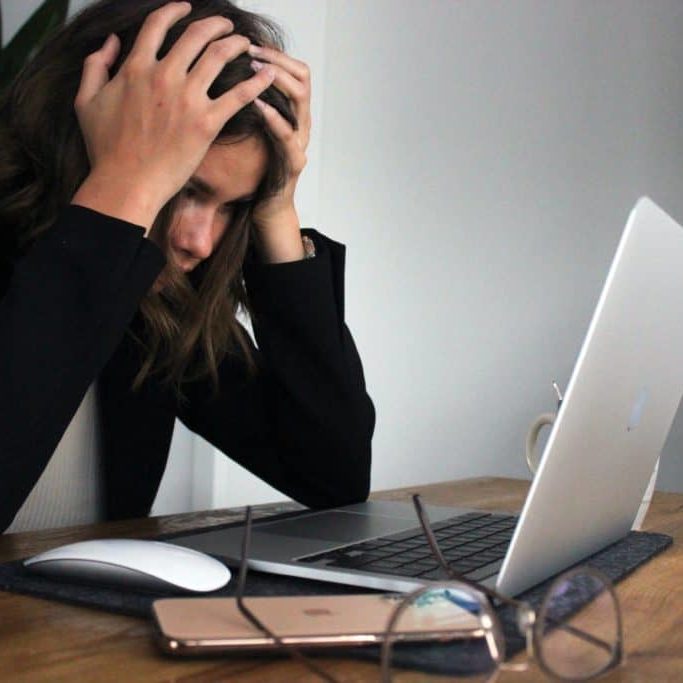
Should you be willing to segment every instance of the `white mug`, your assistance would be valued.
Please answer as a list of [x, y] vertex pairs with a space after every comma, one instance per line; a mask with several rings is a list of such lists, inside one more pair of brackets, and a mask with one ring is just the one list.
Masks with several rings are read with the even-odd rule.
[[[541, 430], [547, 425], [551, 426], [554, 424], [557, 414], [555, 413], [543, 413], [536, 418], [528, 430], [526, 438], [526, 460], [530, 471], [534, 476], [539, 466], [540, 455], [536, 453], [536, 447]], [[659, 459], [657, 459], [655, 466], [634, 522], [632, 529], [638, 531], [641, 527], [650, 505], [655, 486], [658, 471]], [[562, 397], [556, 384], [553, 384], [556, 390], [559, 398], [558, 404], [561, 404]]]
[[[536, 447], [540, 432], [545, 425], [553, 426], [558, 413], [543, 413], [536, 418], [527, 432], [526, 441], [526, 459], [528, 467], [531, 472], [534, 476], [539, 466], [540, 455], [535, 455]], [[557, 409], [559, 412], [563, 399], [563, 395], [556, 381], [552, 381], [552, 386], [557, 396]]]

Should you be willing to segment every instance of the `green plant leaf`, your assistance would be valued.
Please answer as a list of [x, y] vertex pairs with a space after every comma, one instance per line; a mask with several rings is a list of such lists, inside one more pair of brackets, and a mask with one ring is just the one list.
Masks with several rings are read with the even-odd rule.
[[11, 82], [22, 67], [45, 41], [50, 34], [64, 23], [68, 10], [69, 0], [45, 0], [19, 30], [8, 44], [0, 50], [0, 90], [2, 90]]

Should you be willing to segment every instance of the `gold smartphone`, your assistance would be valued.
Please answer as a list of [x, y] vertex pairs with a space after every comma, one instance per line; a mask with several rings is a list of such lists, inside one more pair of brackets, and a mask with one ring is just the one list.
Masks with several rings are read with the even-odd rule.
[[[391, 614], [403, 596], [390, 594], [355, 594], [338, 596], [248, 597], [244, 599], [247, 606], [266, 626], [286, 643], [308, 648], [321, 647], [356, 646], [381, 643]], [[239, 611], [234, 598], [193, 598], [162, 598], [153, 602], [153, 614], [156, 621], [158, 640], [164, 652], [177, 655], [273, 650], [279, 647], [272, 639], [250, 623]], [[413, 604], [401, 620], [397, 631], [401, 640], [419, 641], [479, 635], [481, 628], [479, 618], [445, 600], [430, 600], [428, 604]]]

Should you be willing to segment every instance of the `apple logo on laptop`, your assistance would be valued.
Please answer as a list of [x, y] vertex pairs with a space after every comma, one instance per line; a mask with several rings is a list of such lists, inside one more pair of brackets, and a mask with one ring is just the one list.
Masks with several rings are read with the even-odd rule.
[[629, 420], [627, 424], [627, 431], [633, 431], [640, 423], [644, 409], [649, 397], [649, 392], [647, 387], [643, 387], [639, 392], [633, 404]]

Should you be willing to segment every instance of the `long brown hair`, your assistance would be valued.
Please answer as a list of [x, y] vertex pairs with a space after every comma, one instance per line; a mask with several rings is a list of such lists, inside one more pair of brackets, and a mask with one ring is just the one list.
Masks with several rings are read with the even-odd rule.
[[[0, 98], [0, 245], [5, 254], [17, 259], [56, 219], [90, 171], [88, 157], [73, 106], [85, 57], [101, 47], [109, 33], [116, 33], [122, 43], [118, 60], [110, 71], [113, 76], [127, 56], [147, 15], [167, 0], [101, 0], [86, 8], [49, 40]], [[250, 347], [236, 316], [240, 309], [248, 309], [241, 268], [251, 239], [251, 211], [253, 204], [279, 191], [288, 172], [284, 150], [268, 129], [257, 106], [249, 104], [228, 121], [215, 142], [226, 143], [256, 135], [265, 143], [269, 163], [252, 203], [236, 206], [228, 229], [213, 255], [198, 267], [191, 277], [168, 268], [164, 289], [146, 294], [139, 307], [146, 331], [138, 338], [144, 349], [142, 366], [133, 386], [139, 386], [150, 373], [159, 373], [178, 388], [183, 381], [207, 375], [217, 382], [217, 365], [226, 353], [241, 353], [251, 365]], [[193, 20], [222, 14], [234, 23], [234, 32], [246, 36], [253, 44], [284, 49], [279, 28], [269, 20], [236, 7], [228, 0], [193, 0], [191, 13], [171, 27], [159, 55], [161, 59]], [[253, 75], [247, 53], [227, 64], [208, 91], [213, 98]], [[296, 127], [288, 99], [272, 85], [260, 96]], [[175, 197], [160, 212], [150, 234], [164, 237], [173, 216]]]

